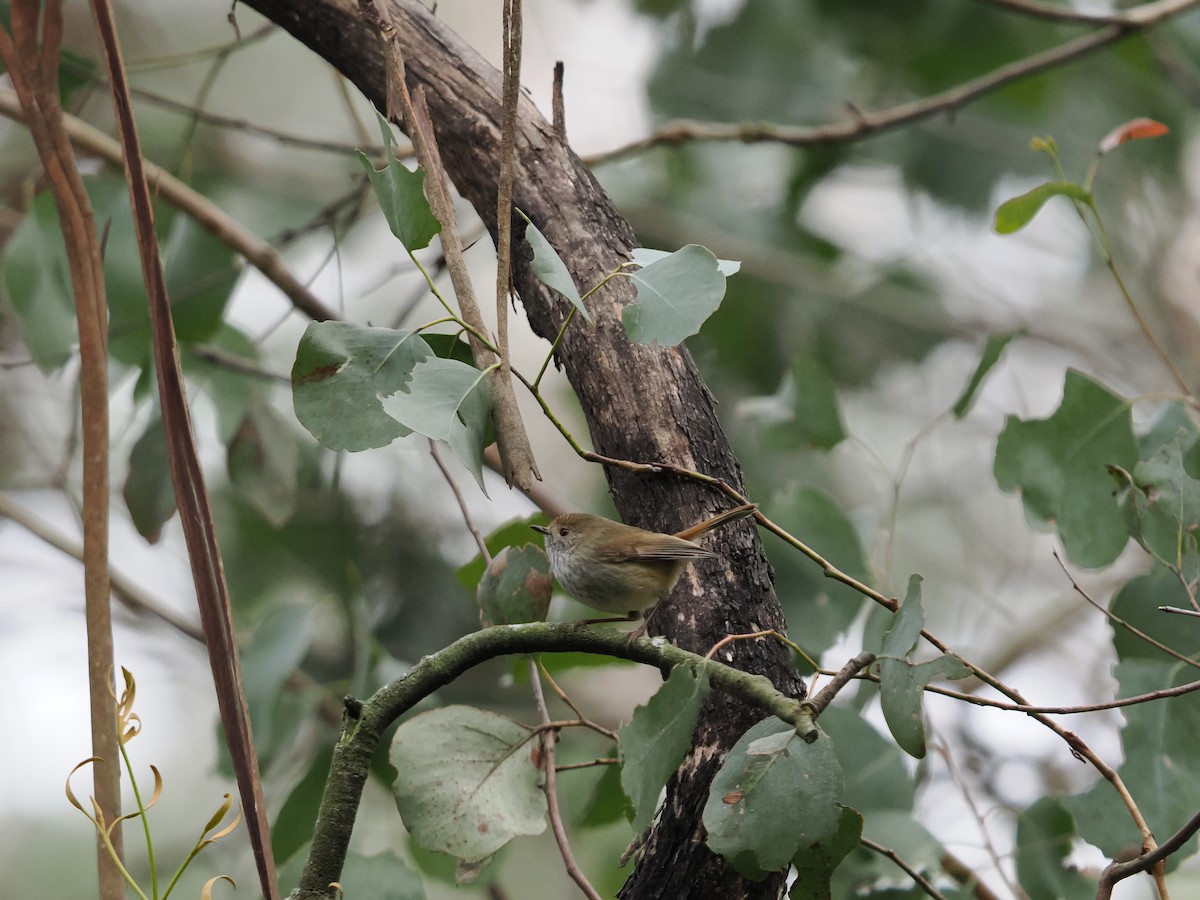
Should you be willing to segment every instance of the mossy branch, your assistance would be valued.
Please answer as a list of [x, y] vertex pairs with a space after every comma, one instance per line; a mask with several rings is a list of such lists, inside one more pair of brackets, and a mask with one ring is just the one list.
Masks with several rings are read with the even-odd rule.
[[705, 673], [713, 686], [796, 726], [801, 736], [817, 736], [809, 705], [780, 693], [765, 676], [751, 674], [679, 648], [659, 638], [640, 638], [631, 642], [625, 632], [576, 624], [535, 623], [492, 627], [464, 636], [444, 649], [421, 660], [409, 673], [381, 688], [366, 701], [346, 698], [343, 732], [335, 748], [309, 854], [298, 888], [290, 894], [292, 900], [326, 900], [335, 896], [331, 884], [339, 880], [372, 757], [384, 730], [426, 697], [480, 663], [503, 655], [545, 652], [576, 652], [604, 655], [662, 668], [686, 666]]

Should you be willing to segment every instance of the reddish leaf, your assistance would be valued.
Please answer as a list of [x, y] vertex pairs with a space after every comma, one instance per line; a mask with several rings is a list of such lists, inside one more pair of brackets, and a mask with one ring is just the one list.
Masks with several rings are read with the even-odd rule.
[[1169, 132], [1169, 127], [1155, 120], [1144, 117], [1139, 117], [1122, 124], [1111, 131], [1103, 138], [1099, 145], [1099, 153], [1103, 154], [1128, 141], [1158, 137]]

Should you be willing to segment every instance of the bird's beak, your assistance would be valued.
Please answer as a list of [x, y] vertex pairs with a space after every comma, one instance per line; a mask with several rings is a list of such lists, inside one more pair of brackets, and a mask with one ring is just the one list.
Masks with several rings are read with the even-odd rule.
[[547, 526], [537, 525], [532, 525], [531, 528], [536, 531], [544, 535], [549, 535], [549, 529]]

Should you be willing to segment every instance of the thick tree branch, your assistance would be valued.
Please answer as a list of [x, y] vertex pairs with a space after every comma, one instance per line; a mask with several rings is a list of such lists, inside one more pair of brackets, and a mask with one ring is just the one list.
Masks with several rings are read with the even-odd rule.
[[[595, 328], [576, 321], [567, 329], [556, 357], [575, 389], [587, 418], [594, 449], [603, 457], [672, 462], [737, 486], [741, 470], [717, 419], [712, 398], [685, 349], [632, 344], [619, 316], [634, 295], [632, 285], [620, 278], [590, 298]], [[446, 171], [495, 237], [502, 76], [418, 3], [406, 1], [391, 6], [410, 90], [423, 86]], [[623, 897], [660, 896], [665, 889], [682, 898], [778, 897], [785, 887], [782, 877], [750, 882], [707, 849], [700, 819], [708, 785], [727, 749], [763, 714], [716, 693], [709, 698], [697, 729], [694, 748], [669, 786], [665, 809], [623, 892]], [[555, 247], [581, 288], [592, 287], [625, 261], [636, 244], [633, 233], [594, 178], [524, 94], [518, 100], [513, 200]], [[724, 530], [716, 548], [726, 562], [694, 566], [652, 624], [680, 646], [702, 652], [727, 634], [785, 627], [756, 530], [747, 524]], [[386, 108], [387, 78], [384, 51], [376, 31], [361, 21], [354, 0], [247, 0], [247, 4], [277, 22], [340, 70], [379, 108]], [[615, 503], [626, 522], [668, 533], [715, 513], [722, 501], [713, 487], [663, 472], [649, 473], [606, 468]], [[570, 308], [566, 301], [544, 288], [530, 272], [530, 250], [519, 234], [512, 246], [515, 284], [533, 331], [552, 341]], [[733, 666], [770, 676], [786, 693], [802, 697], [803, 687], [784, 647], [766, 642], [738, 642], [722, 654]]]

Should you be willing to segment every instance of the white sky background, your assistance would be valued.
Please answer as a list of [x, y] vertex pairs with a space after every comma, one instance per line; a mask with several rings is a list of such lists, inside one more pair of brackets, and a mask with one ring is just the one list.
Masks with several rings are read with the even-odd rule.
[[[74, 764], [90, 755], [80, 568], [14, 525], [0, 522], [0, 678], [8, 688], [0, 702], [0, 728], [10, 738], [0, 743], [0, 833], [0, 895], [34, 900], [64, 897], [62, 883], [27, 865], [32, 843], [51, 833], [57, 850], [91, 866], [88, 824], [64, 803], [61, 783]], [[970, 528], [997, 531], [997, 566], [982, 573], [995, 614], [955, 606], [955, 598], [979, 592], [981, 571], [964, 566], [926, 588], [932, 616], [963, 639], [972, 654], [1028, 635], [996, 635], [1012, 606], [1026, 610], [1031, 631], [1045, 607], [1059, 609], [1070, 592], [1049, 555], [1053, 540], [1028, 534], [1015, 498], [999, 494], [990, 478], [991, 452], [1004, 412], [1046, 416], [1061, 394], [1063, 357], [1016, 345], [979, 400], [979, 416], [921, 444], [904, 487], [912, 499], [889, 553], [872, 557], [885, 580], [944, 566], [940, 557], [962, 523], [928, 522], [921, 498], [947, 481], [980, 485], [959, 512]], [[814, 193], [800, 215], [829, 239], [876, 261], [907, 257], [1000, 330], [1020, 324], [1080, 290], [1086, 241], [1052, 206], [1021, 236], [999, 239], [985, 225], [905, 197], [894, 172], [850, 169]], [[599, 152], [644, 135], [651, 123], [642, 88], [658, 43], [651, 24], [612, 2], [527, 2], [523, 80], [540, 108], [548, 112], [552, 64], [564, 59], [568, 133], [578, 153]], [[117, 658], [137, 675], [144, 734], [132, 746], [137, 761], [161, 765], [168, 784], [157, 827], [188, 837], [231, 785], [213, 775], [215, 712], [203, 653], [164, 626], [126, 625], [127, 615], [117, 612]], [[236, 56], [218, 82], [212, 108], [298, 134], [327, 136], [322, 116], [344, 124], [345, 112], [330, 75], [284, 35]], [[977, 348], [947, 344], [924, 363], [890, 372], [888, 385], [843, 398], [849, 429], [893, 467], [916, 430], [913, 421], [927, 422], [950, 404], [977, 360]], [[127, 57], [159, 56], [228, 41], [227, 3], [156, 3], [125, 36]], [[114, 515], [113, 565], [183, 612], [192, 610], [190, 579], [177, 525], [152, 549], [124, 527], [120, 509]], [[394, 252], [385, 228], [346, 247], [340, 270], [327, 266], [312, 283], [316, 294], [333, 302], [343, 295], [354, 311], [386, 307], [409, 289], [389, 286], [364, 299], [357, 294], [378, 279], [377, 257]], [[401, 466], [420, 473], [394, 488], [429, 506], [430, 484], [441, 484], [421, 446], [352, 456], [345, 479], [367, 493]], [[1031, 758], [1067, 752], [1060, 744], [1043, 745], [1040, 731], [1012, 718], [938, 709], [946, 728], [975, 728], [987, 743], [1020, 742]], [[441, 0], [438, 15], [493, 60], [499, 47], [499, 4], [468, 0]], [[286, 305], [258, 276], [248, 275], [239, 290], [230, 314], [252, 333], [261, 333], [277, 321]], [[980, 858], [970, 812], [954, 805], [953, 791], [928, 792], [929, 821], [971, 836], [955, 850], [973, 862]], [[296, 178], [301, 161], [280, 158], [272, 144], [236, 136], [229, 141], [264, 180]], [[1104, 693], [1104, 663], [1090, 659], [1097, 620], [1084, 616], [1060, 659], [1101, 680], [1092, 690]], [[44, 382], [26, 372], [0, 370], [4, 391], [44, 391], [41, 411], [61, 410], [70, 377]], [[71, 510], [51, 492], [15, 491], [10, 495], [72, 535], [76, 530]], [[429, 518], [454, 553], [473, 554], [447, 494]], [[1062, 673], [1031, 667], [1013, 674], [1038, 702], [1082, 702], [1088, 698], [1038, 692], [1037, 684], [1063, 686]], [[304, 322], [294, 316], [266, 342], [275, 368], [284, 372]], [[31, 421], [34, 449], [52, 459], [62, 446], [67, 423]], [[479, 523], [486, 528], [527, 507], [500, 488], [497, 505], [479, 507]], [[564, 454], [550, 457], [557, 488], [596, 477]], [[875, 524], [884, 477], [862, 479], [862, 524]], [[139, 428], [127, 426], [115, 439], [114, 505], [118, 506], [125, 448]], [[289, 259], [303, 275], [316, 271], [325, 248], [313, 246]], [[843, 446], [833, 459], [848, 472], [862, 470], [862, 458]], [[472, 252], [482, 285], [489, 287], [487, 247]], [[518, 350], [539, 359], [545, 345], [529, 336]], [[710, 13], [716, 22], [737, 4], [714, 1]], [[240, 896], [254, 895], [253, 878], [239, 871]], [[128, 414], [128, 393], [117, 400], [114, 424]], [[986, 582], [993, 573], [1016, 571], [1025, 578]], [[243, 35], [257, 18], [239, 7]], [[224, 477], [220, 456], [206, 461], [215, 477]], [[1126, 881], [1117, 897], [1144, 896]], [[1115, 763], [1117, 748], [1102, 743], [1098, 749]], [[1010, 183], [1003, 190], [1008, 197], [1029, 186]], [[550, 432], [542, 427], [533, 437], [545, 446]], [[84, 795], [89, 779], [82, 775], [75, 786]], [[1060, 307], [1065, 329], [1073, 315]]]

